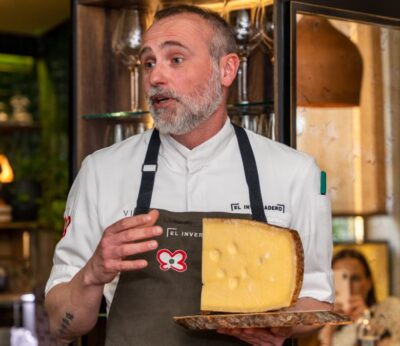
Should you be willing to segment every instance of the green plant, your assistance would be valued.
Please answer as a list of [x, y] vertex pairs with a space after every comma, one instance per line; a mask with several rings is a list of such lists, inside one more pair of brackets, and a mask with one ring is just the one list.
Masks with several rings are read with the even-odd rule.
[[[42, 172], [41, 179], [46, 185], [42, 190], [42, 196], [40, 205], [38, 222], [44, 227], [54, 230], [57, 234], [61, 235], [63, 228], [63, 214], [64, 212], [68, 186], [68, 165], [67, 160], [54, 153], [52, 154], [48, 153], [46, 163]], [[62, 152], [67, 148], [62, 149], [58, 149]]]
[[[39, 82], [39, 110], [41, 126], [41, 138], [40, 153], [45, 159], [40, 174], [40, 179], [45, 186], [43, 186], [38, 221], [42, 226], [55, 231], [58, 236], [62, 235], [64, 219], [63, 216], [68, 189], [68, 140], [67, 127], [68, 107], [64, 103], [66, 100], [58, 96], [56, 79], [52, 70], [52, 65], [44, 59], [40, 59], [37, 63], [38, 76]], [[53, 69], [57, 69], [61, 66], [56, 65]], [[66, 83], [69, 81], [64, 80], [60, 83]]]

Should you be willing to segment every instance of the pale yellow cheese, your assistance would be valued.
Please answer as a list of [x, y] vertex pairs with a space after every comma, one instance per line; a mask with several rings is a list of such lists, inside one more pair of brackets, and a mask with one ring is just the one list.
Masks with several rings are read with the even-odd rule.
[[291, 306], [296, 300], [302, 283], [303, 267], [303, 252], [300, 239], [297, 232], [255, 221], [231, 219], [203, 219], [202, 279], [201, 310], [206, 311], [233, 312], [261, 312]]

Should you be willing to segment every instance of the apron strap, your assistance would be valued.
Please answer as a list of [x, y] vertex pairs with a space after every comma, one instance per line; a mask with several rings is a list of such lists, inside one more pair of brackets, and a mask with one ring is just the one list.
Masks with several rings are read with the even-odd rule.
[[136, 215], [146, 213], [149, 211], [152, 195], [154, 184], [155, 176], [157, 169], [157, 162], [160, 145], [160, 140], [159, 131], [154, 128], [150, 140], [147, 150], [144, 162], [142, 166], [142, 175], [139, 193], [138, 195], [136, 207], [134, 213]]
[[[246, 181], [249, 189], [249, 195], [253, 221], [254, 220], [263, 222], [267, 222], [264, 210], [264, 205], [262, 199], [258, 173], [255, 158], [247, 135], [244, 129], [234, 124], [233, 124], [238, 142], [245, 172]], [[142, 169], [142, 178], [134, 214], [136, 215], [149, 212], [155, 177], [157, 169], [157, 161], [160, 144], [160, 139], [158, 130], [154, 129], [152, 134], [150, 140]]]
[[253, 151], [249, 140], [246, 132], [243, 128], [236, 125], [232, 123], [234, 127], [236, 134], [243, 163], [247, 185], [248, 185], [249, 191], [250, 202], [253, 220], [264, 222], [268, 222], [267, 221], [264, 210], [264, 206], [262, 198], [259, 179], [257, 167]]

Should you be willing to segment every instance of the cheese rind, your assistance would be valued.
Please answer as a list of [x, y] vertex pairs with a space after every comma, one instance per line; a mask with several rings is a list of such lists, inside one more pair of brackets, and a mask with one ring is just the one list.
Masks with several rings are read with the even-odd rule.
[[303, 249], [299, 235], [296, 231], [278, 227], [255, 221], [235, 219], [203, 219], [202, 279], [201, 306], [201, 311], [238, 312], [262, 312], [290, 306], [296, 302], [302, 283], [304, 263]]

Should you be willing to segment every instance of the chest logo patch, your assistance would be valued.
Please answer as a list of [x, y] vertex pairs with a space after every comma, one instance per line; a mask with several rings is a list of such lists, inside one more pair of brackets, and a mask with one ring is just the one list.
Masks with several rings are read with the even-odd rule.
[[170, 269], [174, 270], [178, 272], [183, 272], [187, 270], [187, 265], [185, 261], [187, 257], [187, 253], [182, 250], [177, 250], [173, 252], [167, 249], [160, 249], [157, 253], [157, 259], [160, 264], [160, 270], [166, 271]]

